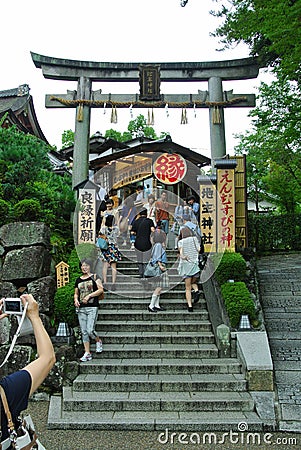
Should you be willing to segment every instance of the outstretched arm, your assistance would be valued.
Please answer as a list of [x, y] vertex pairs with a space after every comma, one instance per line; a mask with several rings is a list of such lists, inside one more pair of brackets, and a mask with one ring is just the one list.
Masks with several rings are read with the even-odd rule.
[[50, 337], [46, 331], [39, 315], [39, 309], [38, 304], [30, 294], [25, 294], [20, 297], [24, 306], [26, 302], [28, 302], [27, 315], [32, 324], [36, 341], [38, 358], [23, 368], [30, 373], [32, 381], [30, 395], [41, 385], [53, 366], [56, 360], [52, 343]]

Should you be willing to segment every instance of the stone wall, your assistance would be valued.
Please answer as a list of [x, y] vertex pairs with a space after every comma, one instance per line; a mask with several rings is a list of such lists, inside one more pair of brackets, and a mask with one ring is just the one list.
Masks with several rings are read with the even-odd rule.
[[[0, 229], [0, 298], [6, 297], [19, 297], [24, 290], [35, 298], [39, 305], [40, 315], [46, 329], [50, 336], [54, 336], [56, 331], [52, 324], [54, 297], [56, 289], [55, 273], [51, 273], [51, 255], [50, 230], [45, 224], [38, 222], [20, 222], [3, 225]], [[36, 354], [35, 339], [33, 334], [18, 337], [15, 348], [7, 363], [1, 369], [1, 376], [8, 374], [23, 367], [34, 358]], [[12, 315], [0, 321], [0, 364], [4, 359], [18, 325], [16, 317]], [[56, 365], [43, 384], [53, 390], [61, 390], [64, 367], [60, 360], [65, 361], [67, 352], [69, 359], [73, 360], [72, 348], [65, 348], [65, 354], [62, 348], [58, 353]]]

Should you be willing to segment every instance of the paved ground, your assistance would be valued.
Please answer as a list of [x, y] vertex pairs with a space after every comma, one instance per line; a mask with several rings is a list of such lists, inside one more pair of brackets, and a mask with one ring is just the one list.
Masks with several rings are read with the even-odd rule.
[[206, 450], [243, 450], [247, 449], [258, 450], [269, 450], [273, 446], [280, 450], [296, 450], [301, 448], [301, 435], [287, 432], [277, 433], [262, 433], [258, 434], [254, 433], [249, 436], [247, 432], [242, 432], [238, 433], [235, 431], [233, 435], [223, 436], [223, 433], [212, 433], [207, 435], [203, 432], [197, 433], [187, 433], [186, 437], [179, 434], [172, 436], [170, 432], [168, 435], [160, 436], [158, 432], [125, 431], [127, 432], [113, 431], [98, 431], [88, 430], [84, 432], [75, 430], [47, 430], [46, 423], [47, 425], [48, 402], [30, 402], [28, 411], [30, 412], [40, 436], [41, 441], [47, 450], [186, 450], [184, 449], [193, 450], [199, 449]]
[[41, 440], [47, 450], [143, 450], [220, 449], [226, 450], [243, 449], [269, 449], [273, 446], [280, 450], [289, 449], [301, 449], [301, 394], [300, 390], [301, 360], [301, 253], [288, 255], [278, 255], [260, 258], [258, 262], [258, 270], [262, 300], [267, 330], [269, 337], [274, 366], [279, 405], [278, 411], [279, 433], [264, 433], [248, 436], [247, 432], [235, 433], [224, 437], [221, 433], [210, 434], [211, 444], [209, 444], [209, 436], [203, 432], [179, 436], [162, 436], [160, 441], [158, 432], [134, 432], [94, 431], [88, 430], [84, 432], [73, 430], [59, 431], [47, 430], [47, 425], [48, 402], [30, 402], [29, 411], [32, 416], [37, 429], [41, 435]]
[[257, 265], [261, 292], [261, 299], [274, 367], [276, 386], [279, 404], [278, 413], [279, 429], [285, 431], [296, 431], [301, 432], [301, 390], [300, 386], [301, 374], [301, 253], [277, 255], [260, 258]]

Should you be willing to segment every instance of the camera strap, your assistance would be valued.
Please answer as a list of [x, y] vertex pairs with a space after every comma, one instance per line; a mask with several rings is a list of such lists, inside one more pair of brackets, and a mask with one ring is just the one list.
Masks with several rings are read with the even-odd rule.
[[5, 358], [1, 364], [0, 367], [1, 368], [7, 361], [12, 352], [18, 337], [19, 337], [22, 326], [25, 319], [28, 306], [28, 303], [26, 302], [24, 307], [21, 319], [20, 319], [18, 327], [15, 334], [13, 338], [9, 349], [7, 353]]

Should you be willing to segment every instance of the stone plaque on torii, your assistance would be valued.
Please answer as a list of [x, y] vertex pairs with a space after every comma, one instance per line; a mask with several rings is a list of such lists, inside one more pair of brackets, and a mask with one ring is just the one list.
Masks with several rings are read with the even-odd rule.
[[[147, 63], [129, 63], [95, 62], [61, 59], [41, 55], [31, 52], [32, 59], [37, 68], [41, 68], [45, 78], [73, 81], [77, 81], [77, 91], [67, 91], [67, 94], [46, 95], [46, 108], [76, 107], [74, 154], [73, 158], [72, 183], [74, 188], [88, 178], [89, 158], [90, 120], [91, 108], [109, 107], [116, 108], [128, 107], [139, 108], [163, 108], [167, 106], [171, 108], [209, 108], [210, 128], [211, 159], [213, 168], [215, 159], [223, 158], [226, 154], [226, 148], [224, 114], [224, 108], [231, 107], [255, 107], [255, 94], [235, 94], [231, 91], [223, 91], [222, 81], [251, 79], [257, 77], [259, 72], [259, 66], [256, 58], [247, 58], [234, 60], [210, 62]], [[166, 95], [160, 93], [160, 81], [169, 82], [185, 82], [208, 81], [208, 90], [204, 91], [198, 90], [197, 94], [170, 94]], [[92, 91], [92, 81], [97, 82], [140, 82], [140, 94], [103, 94], [101, 90]]]

